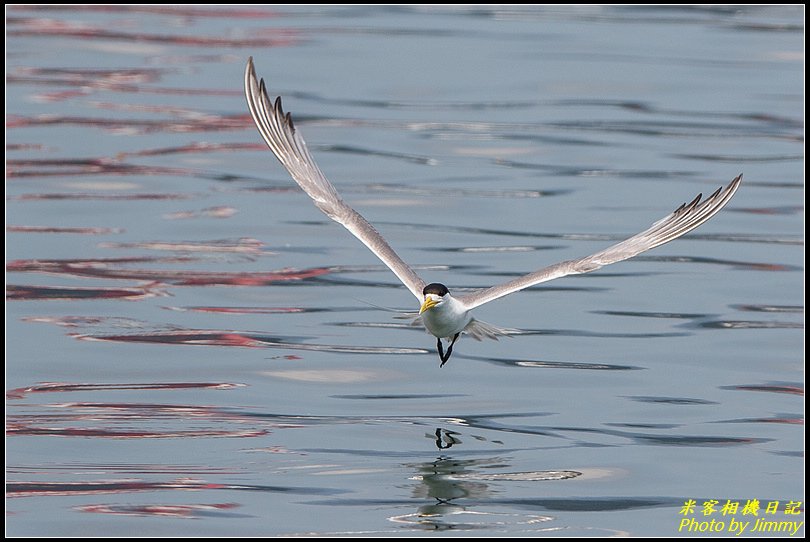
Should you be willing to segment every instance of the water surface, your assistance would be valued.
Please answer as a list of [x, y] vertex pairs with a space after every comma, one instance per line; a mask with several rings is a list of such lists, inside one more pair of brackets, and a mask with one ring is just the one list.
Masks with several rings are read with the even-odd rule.
[[[804, 7], [693, 8], [597, 7], [67, 7], [7, 6], [6, 283], [6, 534], [16, 536], [110, 536], [409, 535], [676, 535], [682, 518], [704, 521], [704, 502], [740, 503], [740, 511], [710, 518], [748, 520], [744, 505], [759, 500], [759, 517], [803, 521], [803, 503]], [[550, 282], [481, 308], [479, 318], [518, 331], [496, 343], [461, 339], [450, 362], [440, 370], [434, 339], [392, 311], [415, 311], [411, 294], [354, 237], [319, 213], [265, 148], [247, 113], [242, 90], [243, 65], [251, 54], [272, 93], [282, 95], [324, 172], [428, 282], [445, 282], [455, 291], [492, 285], [557, 261], [592, 253], [643, 229], [700, 192], [707, 194], [744, 172], [744, 184], [727, 209], [687, 237], [597, 273]]]

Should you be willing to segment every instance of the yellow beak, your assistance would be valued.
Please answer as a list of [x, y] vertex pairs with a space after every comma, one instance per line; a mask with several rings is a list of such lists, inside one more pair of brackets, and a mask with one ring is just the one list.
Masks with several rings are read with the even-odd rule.
[[438, 302], [432, 298], [428, 297], [427, 297], [422, 304], [420, 309], [419, 314], [421, 314], [427, 310], [438, 304]]

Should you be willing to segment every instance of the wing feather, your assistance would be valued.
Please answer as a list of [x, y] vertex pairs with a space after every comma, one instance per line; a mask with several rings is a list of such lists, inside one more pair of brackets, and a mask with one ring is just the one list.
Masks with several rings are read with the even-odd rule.
[[470, 309], [534, 285], [569, 275], [587, 273], [607, 265], [625, 260], [675, 239], [693, 230], [708, 220], [725, 206], [738, 189], [743, 175], [739, 175], [724, 188], [720, 188], [703, 201], [700, 194], [691, 202], [683, 204], [670, 214], [653, 224], [650, 228], [611, 247], [583, 258], [561, 262], [547, 267], [505, 283], [458, 298]]
[[341, 224], [363, 243], [389, 268], [420, 302], [424, 299], [422, 293], [425, 283], [395, 252], [376, 229], [363, 217], [343, 201], [335, 188], [324, 175], [310, 154], [305, 142], [296, 129], [289, 113], [284, 114], [280, 96], [273, 103], [269, 99], [264, 81], [257, 78], [251, 57], [248, 61], [245, 73], [245, 91], [249, 110], [258, 130], [270, 149], [296, 182], [310, 197], [318, 208], [333, 220]]

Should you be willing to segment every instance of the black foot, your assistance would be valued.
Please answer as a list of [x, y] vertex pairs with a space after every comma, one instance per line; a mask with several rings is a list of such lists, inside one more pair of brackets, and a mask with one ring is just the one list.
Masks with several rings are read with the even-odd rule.
[[437, 341], [437, 346], [439, 354], [441, 360], [440, 369], [448, 361], [452, 353], [453, 346], [458, 338], [460, 334], [458, 332], [453, 338], [450, 344], [446, 353], [444, 352], [442, 343], [440, 337]]

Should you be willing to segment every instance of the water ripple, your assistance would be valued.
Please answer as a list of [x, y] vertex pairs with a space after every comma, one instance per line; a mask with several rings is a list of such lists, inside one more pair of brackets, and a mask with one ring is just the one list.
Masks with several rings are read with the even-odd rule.
[[163, 309], [181, 312], [194, 312], [224, 314], [249, 315], [250, 314], [296, 314], [330, 312], [341, 313], [356, 311], [364, 311], [369, 309], [357, 307], [278, 307], [256, 306], [251, 307], [239, 306], [164, 306]]
[[451, 394], [354, 394], [334, 395], [330, 396], [334, 398], [347, 399], [372, 400], [399, 400], [403, 399], [408, 400], [414, 399], [418, 400], [429, 399], [440, 399], [452, 397], [464, 397], [468, 395], [466, 394], [449, 393]]
[[710, 405], [719, 404], [719, 402], [700, 399], [676, 397], [639, 396], [624, 396], [627, 398], [634, 401], [649, 403], [658, 403], [674, 405]]
[[683, 171], [639, 170], [634, 170], [606, 167], [584, 167], [521, 162], [512, 160], [496, 159], [496, 164], [512, 168], [538, 170], [544, 171], [553, 176], [572, 177], [600, 177], [623, 178], [659, 179], [693, 177], [698, 173]]
[[322, 150], [347, 154], [355, 154], [365, 156], [391, 158], [403, 161], [424, 165], [436, 165], [440, 162], [433, 158], [423, 156], [419, 156], [396, 152], [372, 150], [370, 149], [347, 145], [325, 145], [320, 147]]
[[7, 391], [6, 399], [22, 399], [31, 393], [53, 393], [99, 391], [124, 390], [169, 390], [192, 389], [215, 389], [222, 390], [245, 386], [245, 384], [234, 383], [198, 382], [145, 383], [103, 383], [52, 383], [48, 382]]
[[562, 249], [564, 247], [560, 245], [514, 245], [512, 246], [478, 246], [456, 247], [430, 247], [422, 249], [428, 252], [453, 253], [497, 253], [530, 252]]
[[320, 344], [297, 342], [295, 338], [268, 335], [263, 333], [238, 331], [182, 329], [141, 333], [119, 334], [71, 334], [75, 339], [89, 341], [133, 343], [144, 343], [172, 345], [263, 348], [272, 348], [339, 353], [370, 354], [428, 354], [430, 350], [421, 348], [399, 347], [383, 347], [351, 345]]
[[[522, 237], [571, 241], [621, 241], [627, 238], [627, 234], [566, 233], [552, 233], [534, 232], [523, 230], [509, 230], [464, 226], [392, 222], [379, 221], [378, 223], [415, 231], [439, 231], [445, 233], [461, 233], [475, 235]], [[729, 242], [756, 243], [795, 245], [801, 246], [805, 243], [802, 235], [788, 236], [780, 236], [753, 234], [710, 234], [690, 233], [690, 240], [720, 241]], [[636, 261], [644, 257], [637, 255]], [[318, 222], [319, 226], [327, 222]]]
[[710, 314], [694, 313], [681, 313], [659, 312], [633, 311], [601, 310], [597, 310], [593, 311], [588, 311], [594, 314], [602, 314], [612, 316], [623, 316], [658, 319], [677, 319], [696, 320], [710, 317]]
[[517, 367], [542, 368], [553, 369], [598, 370], [637, 370], [644, 369], [644, 367], [628, 365], [586, 362], [574, 362], [542, 360], [531, 360], [519, 358], [500, 358], [472, 356], [461, 354], [457, 354], [459, 357], [483, 361], [498, 365]]
[[752, 162], [755, 163], [780, 162], [801, 161], [804, 157], [801, 155], [781, 155], [759, 156], [727, 156], [712, 154], [673, 154], [672, 156], [679, 158], [703, 161], [716, 162], [726, 162], [735, 164]]
[[71, 482], [48, 482], [40, 481], [30, 482], [10, 480], [6, 480], [6, 494], [8, 498], [54, 496], [96, 495], [105, 494], [123, 494], [137, 492], [152, 492], [160, 490], [181, 491], [223, 490], [297, 494], [304, 495], [334, 495], [349, 492], [337, 489], [249, 484], [239, 484], [211, 482], [204, 480], [192, 480], [184, 478], [165, 482], [156, 482], [140, 480], [130, 480], [122, 481], [118, 480], [100, 481], [96, 480]]
[[796, 425], [804, 425], [804, 415], [797, 413], [784, 413], [782, 414], [778, 414], [768, 417], [747, 418], [743, 418], [724, 420], [719, 420], [713, 423], [774, 423]]
[[28, 233], [69, 234], [92, 235], [104, 235], [124, 233], [125, 229], [121, 228], [89, 227], [69, 227], [47, 226], [36, 226], [6, 225], [6, 231], [12, 233]]
[[[629, 444], [664, 446], [713, 446], [718, 446], [722, 447], [755, 444], [769, 442], [774, 439], [751, 437], [742, 437], [719, 435], [697, 435], [667, 434], [626, 430], [610, 429], [606, 427], [585, 427], [542, 425], [522, 425], [494, 421], [498, 416], [487, 417], [481, 416], [467, 416], [464, 425], [477, 428], [564, 439], [585, 447], [618, 446]], [[609, 437], [609, 442], [601, 442], [597, 440], [581, 440], [581, 438], [590, 435], [597, 437]], [[630, 430], [630, 425], [610, 424], [614, 427], [625, 427]], [[616, 442], [617, 438], [625, 442]]]
[[7, 284], [6, 289], [6, 299], [19, 301], [24, 300], [77, 300], [108, 299], [140, 300], [151, 297], [169, 295], [166, 291], [156, 285], [141, 287], [120, 288], [108, 287], [104, 288], [76, 287], [32, 286], [14, 285]]
[[735, 304], [730, 306], [735, 309], [740, 311], [774, 313], [791, 313], [804, 314], [804, 307], [800, 305], [786, 305], [744, 304]]
[[721, 265], [730, 267], [741, 270], [752, 271], [771, 271], [775, 272], [794, 271], [802, 271], [801, 266], [775, 263], [749, 262], [742, 261], [728, 260], [717, 258], [685, 256], [636, 256], [635, 261], [663, 262], [672, 263], [691, 263]]
[[[540, 335], [545, 336], [593, 337], [600, 338], [650, 338], [673, 337], [681, 337], [691, 335], [686, 332], [633, 333], [621, 333], [595, 332], [582, 330], [566, 329], [507, 329], [502, 335], [511, 337]], [[395, 329], [424, 331], [424, 328], [416, 323], [376, 322], [363, 322], [354, 321], [350, 322], [335, 322], [334, 326], [379, 329]]]
[[773, 322], [757, 321], [735, 320], [714, 320], [689, 324], [690, 327], [697, 327], [709, 329], [805, 329], [804, 323], [792, 322]]

